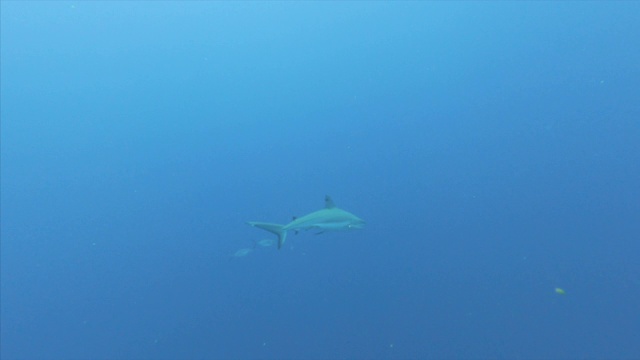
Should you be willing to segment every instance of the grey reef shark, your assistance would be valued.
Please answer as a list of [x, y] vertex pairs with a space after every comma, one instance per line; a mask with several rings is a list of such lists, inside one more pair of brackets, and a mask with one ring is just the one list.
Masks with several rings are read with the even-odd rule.
[[285, 241], [289, 230], [297, 231], [302, 229], [307, 230], [313, 229], [318, 230], [322, 233], [329, 231], [343, 231], [364, 228], [365, 221], [351, 213], [336, 207], [330, 196], [325, 196], [325, 208], [311, 213], [301, 217], [295, 218], [289, 223], [285, 225], [259, 222], [248, 222], [249, 225], [268, 231], [278, 236], [278, 249], [280, 249]]

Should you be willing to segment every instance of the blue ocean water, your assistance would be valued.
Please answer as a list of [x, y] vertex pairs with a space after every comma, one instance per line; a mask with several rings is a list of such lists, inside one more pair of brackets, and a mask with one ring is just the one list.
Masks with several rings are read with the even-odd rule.
[[[43, 2], [1, 1], [1, 289], [0, 355], [2, 359], [503, 359], [640, 359], [640, 2]], [[277, 251], [270, 233], [246, 225], [246, 221], [284, 222], [324, 207], [324, 195], [331, 195], [336, 205], [366, 220], [366, 227], [358, 231], [290, 234], [282, 249]]]

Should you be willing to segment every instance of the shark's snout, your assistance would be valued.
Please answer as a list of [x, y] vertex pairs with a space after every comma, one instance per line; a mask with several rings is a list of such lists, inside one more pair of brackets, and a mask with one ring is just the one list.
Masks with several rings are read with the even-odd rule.
[[365, 225], [365, 221], [361, 219], [359, 219], [348, 225], [349, 229], [362, 229]]

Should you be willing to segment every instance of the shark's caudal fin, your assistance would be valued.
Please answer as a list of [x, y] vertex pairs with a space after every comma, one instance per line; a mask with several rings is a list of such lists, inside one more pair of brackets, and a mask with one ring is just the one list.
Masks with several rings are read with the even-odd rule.
[[284, 225], [270, 223], [254, 222], [248, 222], [249, 225], [268, 231], [277, 235], [278, 237], [278, 249], [281, 248], [286, 239], [287, 231], [283, 229]]

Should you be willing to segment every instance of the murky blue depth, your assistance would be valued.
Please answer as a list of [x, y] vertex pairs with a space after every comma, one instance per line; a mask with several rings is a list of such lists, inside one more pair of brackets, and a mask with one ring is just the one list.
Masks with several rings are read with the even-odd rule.
[[[22, 359], [638, 359], [640, 351], [640, 2], [46, 2], [2, 1], [0, 21], [1, 209], [0, 358]], [[280, 251], [275, 235], [248, 225], [247, 221], [283, 224], [323, 208], [325, 195], [367, 223], [356, 231], [290, 231]]]

